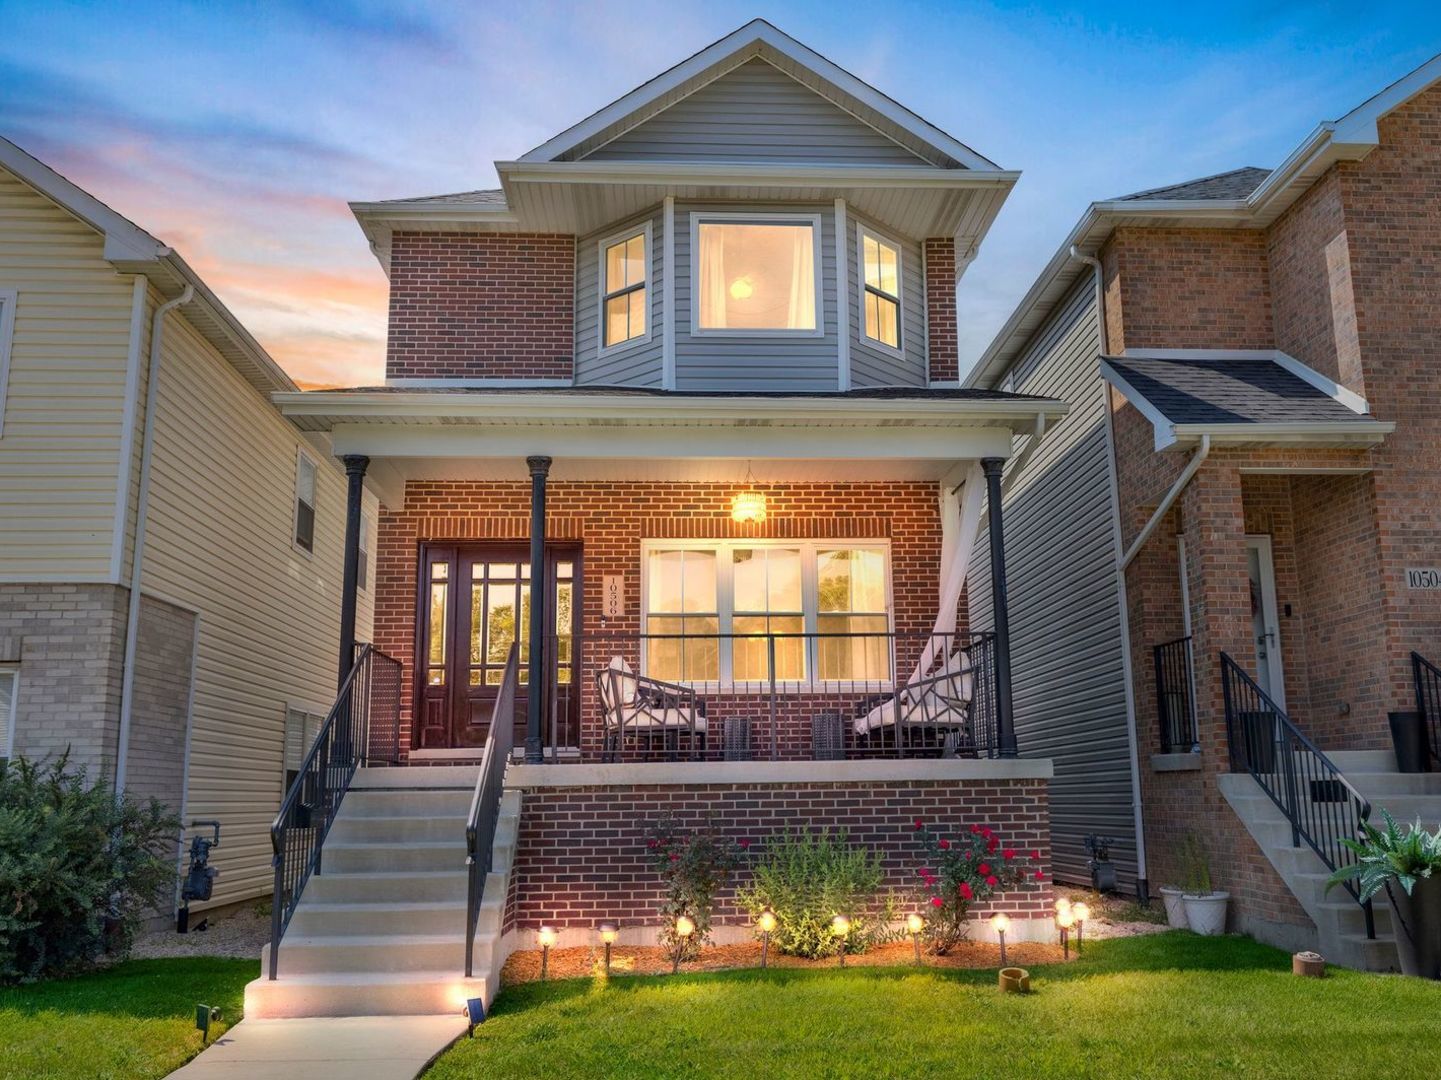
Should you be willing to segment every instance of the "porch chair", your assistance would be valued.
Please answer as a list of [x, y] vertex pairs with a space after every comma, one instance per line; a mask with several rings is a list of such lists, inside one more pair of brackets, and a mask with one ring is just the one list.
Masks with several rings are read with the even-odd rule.
[[596, 675], [603, 718], [603, 761], [616, 761], [628, 732], [637, 739], [643, 735], [652, 740], [659, 735], [670, 756], [678, 756], [682, 734], [689, 734], [689, 749], [692, 757], [704, 752], [707, 723], [703, 708], [693, 688], [666, 682], [637, 674], [623, 657], [617, 655]]
[[[968, 649], [958, 644], [945, 653], [938, 667], [920, 678], [913, 677], [882, 699], [870, 698], [861, 707], [868, 710], [855, 718], [853, 728], [857, 739], [883, 738], [887, 730], [899, 739], [902, 731], [940, 740], [942, 756], [974, 756], [977, 749], [971, 709], [974, 687], [974, 675]], [[897, 711], [901, 726], [897, 730]]]

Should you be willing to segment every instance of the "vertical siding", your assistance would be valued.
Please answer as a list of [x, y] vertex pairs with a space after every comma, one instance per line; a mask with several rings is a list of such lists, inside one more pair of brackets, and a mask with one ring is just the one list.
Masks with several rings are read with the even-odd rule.
[[[679, 390], [746, 390], [801, 391], [834, 390], [838, 387], [838, 349], [834, 204], [676, 203], [676, 385]], [[821, 299], [819, 314], [824, 334], [818, 337], [700, 336], [692, 335], [692, 214], [705, 211], [809, 215], [820, 215]]]
[[[859, 387], [890, 386], [925, 386], [927, 381], [924, 284], [920, 245], [848, 212], [846, 255], [849, 266], [848, 280], [851, 293], [849, 300], [851, 385]], [[898, 357], [869, 343], [863, 332], [863, 312], [860, 301], [862, 276], [859, 254], [859, 237], [863, 226], [874, 228], [877, 234], [899, 245], [901, 252], [901, 342], [903, 357]]]
[[[291, 545], [296, 452], [302, 443], [298, 433], [179, 316], [167, 318], [164, 367], [157, 409], [149, 526], [143, 585], [144, 592], [200, 610], [188, 799], [189, 816], [222, 820], [226, 836], [214, 900], [223, 903], [265, 893], [271, 884], [268, 826], [281, 798], [284, 720], [287, 702], [322, 708], [333, 699], [338, 645], [345, 483], [342, 471], [320, 451], [310, 450], [319, 467], [315, 553], [308, 556]], [[371, 602], [364, 600], [358, 638], [368, 640]]]
[[[650, 212], [578, 239], [576, 253], [575, 328], [575, 379], [578, 384], [659, 387], [663, 378], [662, 305], [663, 215], [659, 207]], [[650, 311], [650, 339], [645, 342], [600, 356], [599, 339], [600, 241], [647, 222], [651, 223], [650, 273], [648, 303]]]
[[738, 162], [836, 162], [923, 165], [927, 162], [758, 57], [736, 68], [586, 156], [592, 160], [690, 160]]
[[[1112, 855], [1124, 880], [1135, 880], [1136, 855], [1118, 590], [1115, 579], [1103, 388], [1097, 365], [1099, 347], [1090, 277], [1086, 275], [1012, 368], [1015, 392], [1065, 399], [1072, 410], [1049, 434], [1008, 493], [1004, 506], [1017, 735], [1023, 755], [1055, 759], [1051, 798], [1055, 875], [1068, 880], [1086, 880], [1085, 834], [1096, 832], [1118, 838]], [[972, 625], [979, 630], [991, 626], [988, 546], [979, 543], [971, 570], [969, 596]]]
[[0, 581], [99, 582], [109, 580], [133, 287], [103, 259], [103, 240], [97, 233], [6, 172], [0, 169], [0, 289], [18, 289], [10, 370], [0, 440]]

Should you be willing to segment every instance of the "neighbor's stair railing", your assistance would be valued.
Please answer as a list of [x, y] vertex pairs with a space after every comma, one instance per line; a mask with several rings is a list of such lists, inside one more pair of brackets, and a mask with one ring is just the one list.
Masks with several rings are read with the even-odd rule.
[[[1248, 772], [1283, 813], [1291, 827], [1293, 847], [1306, 842], [1330, 872], [1355, 861], [1355, 857], [1340, 841], [1358, 838], [1372, 810], [1369, 802], [1345, 777], [1326, 754], [1316, 747], [1233, 659], [1224, 652], [1220, 654], [1229, 753], [1233, 771]], [[1361, 902], [1355, 881], [1347, 880], [1342, 885], [1364, 911], [1367, 938], [1376, 937], [1371, 902]]]
[[514, 741], [515, 701], [519, 673], [518, 648], [512, 644], [496, 698], [489, 730], [482, 754], [482, 761], [467, 819], [466, 840], [468, 880], [464, 970], [468, 979], [473, 973], [473, 948], [486, 877], [490, 870], [506, 767], [511, 756]]
[[1187, 753], [1200, 751], [1199, 735], [1194, 702], [1193, 683], [1192, 638], [1187, 636], [1154, 647], [1153, 652], [1161, 753]]
[[311, 873], [320, 873], [322, 845], [358, 766], [380, 755], [391, 760], [392, 737], [399, 729], [400, 664], [367, 644], [358, 649], [356, 660], [284, 798], [271, 827], [274, 875], [268, 979], [277, 979], [279, 945]]
[[1411, 655], [1417, 705], [1427, 732], [1429, 750], [1432, 757], [1441, 762], [1441, 669], [1414, 650]]

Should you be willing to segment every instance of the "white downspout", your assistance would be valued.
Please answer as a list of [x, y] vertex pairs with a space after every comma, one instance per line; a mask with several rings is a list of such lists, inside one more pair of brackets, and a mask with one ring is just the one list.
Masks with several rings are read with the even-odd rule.
[[143, 560], [148, 518], [148, 499], [156, 422], [155, 418], [161, 374], [164, 317], [171, 309], [191, 301], [194, 293], [192, 285], [187, 285], [179, 296], [160, 305], [154, 313], [152, 320], [142, 447], [136, 521], [129, 589], [115, 778], [115, 790], [117, 797], [124, 792], [127, 778], [128, 750], [133, 702]]
[[1163, 519], [1181, 493], [1208, 457], [1211, 449], [1211, 435], [1203, 435], [1198, 449], [1167, 493], [1150, 518], [1120, 560], [1117, 567], [1121, 572], [1128, 566]]
[[[1115, 560], [1119, 623], [1122, 641], [1122, 661], [1127, 721], [1127, 733], [1132, 788], [1133, 818], [1137, 858], [1138, 893], [1144, 900], [1149, 894], [1148, 865], [1143, 818], [1136, 709], [1132, 662], [1127, 589], [1122, 564], [1122, 530], [1113, 421], [1109, 390], [1107, 385], [1104, 404], [1108, 481], [1112, 511], [1113, 555]], [[1070, 250], [1071, 258], [1088, 264], [1093, 271], [1098, 337], [1102, 354], [1109, 354], [1104, 292], [1104, 271], [1099, 258], [1083, 254], [1073, 245]]]

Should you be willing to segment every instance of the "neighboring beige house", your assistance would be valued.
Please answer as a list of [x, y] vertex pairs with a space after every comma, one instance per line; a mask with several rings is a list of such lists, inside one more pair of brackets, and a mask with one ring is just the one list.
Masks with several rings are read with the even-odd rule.
[[[140, 796], [156, 796], [189, 821], [216, 818], [223, 824], [214, 905], [268, 893], [272, 879], [268, 829], [285, 787], [285, 772], [335, 697], [340, 628], [346, 476], [322, 439], [301, 433], [269, 403], [269, 394], [296, 386], [175, 252], [5, 139], [0, 139], [0, 755], [43, 759], [69, 750], [72, 761]], [[369, 640], [373, 572], [366, 543], [358, 593], [358, 636]], [[366, 535], [374, 537], [375, 501], [365, 496]], [[138, 545], [140, 606], [130, 609]]]

